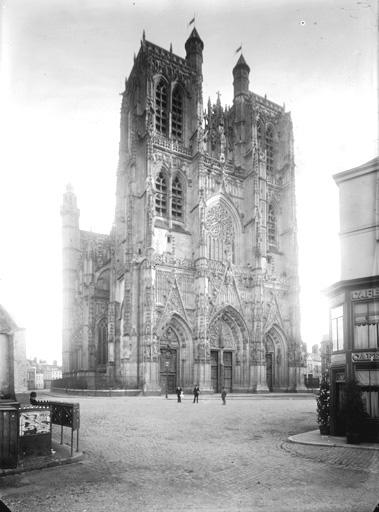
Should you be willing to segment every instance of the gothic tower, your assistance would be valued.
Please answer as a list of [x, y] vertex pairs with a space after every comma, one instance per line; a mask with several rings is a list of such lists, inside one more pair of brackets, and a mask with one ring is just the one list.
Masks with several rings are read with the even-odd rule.
[[[65, 314], [64, 350], [71, 353], [65, 376], [85, 387], [113, 386], [148, 393], [172, 392], [179, 383], [187, 391], [197, 382], [203, 391], [218, 392], [224, 386], [230, 391], [248, 392], [301, 389], [305, 362], [299, 327], [295, 187], [292, 125], [290, 115], [283, 108], [249, 90], [250, 69], [242, 54], [233, 70], [234, 99], [231, 107], [222, 107], [220, 96], [204, 110], [202, 90], [203, 42], [195, 28], [185, 43], [186, 57], [181, 57], [146, 40], [144, 34], [122, 97], [119, 154], [117, 176], [115, 222], [110, 236], [78, 231], [76, 210], [71, 208], [70, 219], [76, 219], [77, 234], [70, 243], [65, 268], [70, 298]], [[63, 217], [65, 229], [73, 224], [67, 215]]]

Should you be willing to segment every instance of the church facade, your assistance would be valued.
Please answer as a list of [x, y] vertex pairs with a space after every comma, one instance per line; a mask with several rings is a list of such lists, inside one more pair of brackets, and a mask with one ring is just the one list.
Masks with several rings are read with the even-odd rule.
[[115, 387], [152, 394], [173, 391], [178, 384], [186, 391], [198, 383], [202, 391], [219, 392], [223, 386], [231, 392], [293, 391], [304, 389], [305, 353], [300, 334], [294, 156], [291, 116], [284, 108], [249, 90], [249, 67], [241, 54], [233, 70], [234, 99], [231, 107], [223, 107], [220, 102], [203, 104], [202, 84], [203, 42], [195, 28], [185, 44], [185, 59], [143, 39], [122, 96], [115, 218], [110, 236], [80, 230], [76, 198], [70, 186], [65, 192], [61, 211], [63, 235], [63, 368], [65, 385], [70, 387], [101, 388]]

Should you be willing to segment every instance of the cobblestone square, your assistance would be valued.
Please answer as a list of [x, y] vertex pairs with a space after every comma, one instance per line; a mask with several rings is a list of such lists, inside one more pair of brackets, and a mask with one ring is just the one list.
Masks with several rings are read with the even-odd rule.
[[379, 452], [360, 449], [311, 446], [288, 443], [287, 436], [317, 428], [314, 396], [305, 397], [229, 396], [225, 407], [219, 397], [202, 395], [198, 404], [193, 404], [191, 396], [185, 396], [182, 403], [177, 403], [173, 395], [167, 400], [162, 397], [86, 398], [70, 397], [70, 401], [80, 402], [81, 412], [80, 449], [86, 453], [80, 463], [0, 478], [0, 495], [12, 512], [45, 512], [54, 510], [76, 512], [119, 511], [314, 511], [372, 512], [379, 499]]

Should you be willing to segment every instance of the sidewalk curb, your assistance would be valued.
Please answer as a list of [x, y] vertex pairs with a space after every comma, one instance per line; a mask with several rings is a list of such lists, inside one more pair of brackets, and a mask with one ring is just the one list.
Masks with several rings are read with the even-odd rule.
[[[293, 436], [290, 436], [286, 439], [290, 442], [294, 444], [299, 444], [303, 445], [316, 446], [328, 447], [337, 448], [349, 448], [365, 450], [370, 450], [379, 451], [379, 444], [376, 446], [358, 445], [354, 444], [340, 443], [328, 442], [320, 440], [320, 441], [305, 440], [301, 439], [297, 439], [295, 438], [301, 436], [307, 433], [302, 434], [298, 434]], [[327, 435], [323, 437], [328, 437]]]
[[0, 478], [5, 477], [11, 475], [42, 469], [60, 466], [78, 462], [82, 460], [84, 456], [84, 452], [79, 452], [72, 456], [64, 458], [53, 460], [49, 460], [38, 462], [25, 466], [20, 465], [15, 468], [4, 469], [0, 469]]

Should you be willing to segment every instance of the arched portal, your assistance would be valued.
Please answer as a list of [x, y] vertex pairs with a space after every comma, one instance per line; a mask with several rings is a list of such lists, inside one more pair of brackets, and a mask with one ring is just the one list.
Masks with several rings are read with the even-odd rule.
[[231, 306], [227, 306], [218, 312], [211, 321], [208, 333], [210, 344], [211, 368], [211, 387], [214, 392], [220, 392], [224, 386], [228, 392], [245, 389], [248, 385], [247, 352], [248, 338], [246, 325], [241, 316], [236, 309]]
[[187, 389], [191, 388], [193, 381], [192, 369], [193, 367], [193, 346], [191, 332], [185, 320], [175, 313], [168, 322], [163, 327], [159, 336], [159, 351], [160, 361], [159, 365], [160, 371], [159, 380], [161, 391], [165, 391], [167, 387], [168, 393], [174, 393], [177, 386], [180, 385], [183, 389]]
[[277, 325], [273, 325], [265, 336], [265, 348], [266, 370], [266, 380], [269, 391], [286, 391], [288, 388], [288, 367], [287, 344], [285, 336], [281, 329]]

